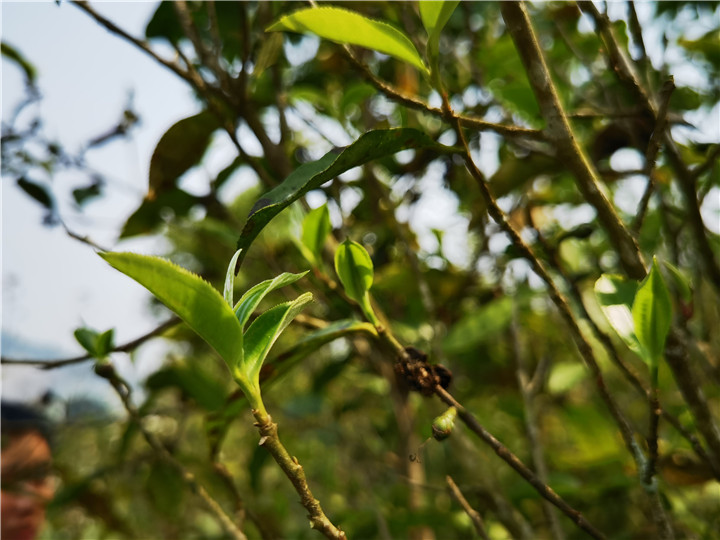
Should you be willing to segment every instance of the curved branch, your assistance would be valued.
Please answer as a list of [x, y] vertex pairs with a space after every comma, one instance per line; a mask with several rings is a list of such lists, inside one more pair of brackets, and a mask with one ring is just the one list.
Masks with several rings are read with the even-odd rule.
[[[2, 357], [0, 360], [1, 365], [21, 365], [37, 367], [44, 370], [50, 370], [95, 359], [91, 355], [86, 354], [65, 359], [51, 360], [25, 359], [17, 359]], [[149, 332], [135, 339], [121, 345], [115, 347], [109, 352], [128, 352], [133, 350], [146, 341], [163, 333], [181, 322], [179, 318], [173, 317]]]

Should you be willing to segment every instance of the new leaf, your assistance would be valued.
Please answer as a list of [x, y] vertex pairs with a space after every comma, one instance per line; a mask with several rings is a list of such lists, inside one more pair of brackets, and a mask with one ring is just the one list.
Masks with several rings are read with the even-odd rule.
[[336, 43], [357, 45], [384, 53], [409, 63], [424, 72], [428, 71], [412, 42], [404, 33], [385, 22], [373, 20], [353, 11], [332, 7], [319, 7], [302, 9], [291, 14], [284, 16], [268, 27], [266, 31], [288, 31], [302, 33], [311, 33]]
[[99, 255], [112, 266], [141, 284], [184, 321], [210, 345], [218, 352], [231, 369], [242, 360], [243, 350], [243, 340], [242, 327], [232, 309], [218, 291], [200, 277], [164, 259], [131, 253], [116, 253], [106, 252]]

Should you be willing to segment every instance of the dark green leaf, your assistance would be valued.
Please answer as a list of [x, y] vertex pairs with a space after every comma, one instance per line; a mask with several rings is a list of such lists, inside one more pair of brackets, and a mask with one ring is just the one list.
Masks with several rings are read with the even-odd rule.
[[41, 184], [30, 181], [24, 178], [17, 178], [17, 185], [30, 196], [46, 208], [52, 210], [54, 205], [52, 196], [51, 196], [48, 188]]
[[204, 111], [198, 114], [179, 121], [169, 128], [157, 144], [151, 159], [149, 177], [149, 191], [148, 198], [152, 200], [161, 193], [175, 187], [179, 177], [192, 167], [199, 163], [209, 144], [213, 133], [220, 125], [216, 117], [208, 111]]
[[150, 495], [150, 499], [157, 510], [169, 518], [173, 518], [177, 516], [182, 507], [186, 491], [186, 487], [185, 483], [177, 469], [170, 464], [163, 461], [158, 460], [153, 463], [151, 471], [148, 477], [146, 486]]
[[150, 233], [165, 222], [167, 211], [176, 218], [186, 216], [192, 207], [200, 203], [198, 198], [180, 189], [177, 188], [159, 193], [153, 200], [146, 198], [134, 213], [128, 218], [121, 231], [120, 238], [126, 238], [137, 235]]
[[97, 350], [98, 333], [94, 330], [85, 327], [74, 330], [74, 336], [80, 345], [93, 357], [97, 357]]
[[278, 186], [259, 199], [251, 211], [237, 244], [237, 249], [243, 249], [243, 253], [236, 268], [237, 272], [244, 256], [253, 241], [264, 227], [279, 213], [310, 190], [318, 188], [327, 181], [352, 168], [382, 157], [393, 154], [401, 150], [413, 148], [432, 148], [441, 153], [457, 152], [455, 148], [440, 145], [418, 130], [410, 128], [376, 130], [365, 133], [349, 147], [334, 149], [318, 160], [301, 165]]

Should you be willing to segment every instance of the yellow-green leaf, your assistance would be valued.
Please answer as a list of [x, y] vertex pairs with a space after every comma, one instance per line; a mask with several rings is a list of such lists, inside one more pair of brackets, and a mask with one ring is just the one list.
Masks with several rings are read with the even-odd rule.
[[357, 45], [384, 53], [409, 63], [424, 72], [428, 70], [411, 41], [404, 33], [385, 22], [370, 19], [356, 12], [333, 7], [319, 7], [302, 9], [291, 14], [284, 16], [268, 27], [266, 31], [289, 31], [301, 33], [310, 33], [337, 43]]
[[233, 311], [217, 290], [199, 276], [164, 259], [131, 253], [120, 253], [106, 252], [99, 255], [112, 266], [141, 284], [183, 320], [209, 344], [213, 347], [231, 368], [242, 360], [243, 350], [243, 341], [242, 328]]
[[658, 360], [662, 357], [667, 336], [670, 328], [672, 316], [672, 302], [666, 285], [657, 265], [657, 261], [654, 257], [650, 271], [637, 290], [632, 308], [632, 313], [637, 339], [648, 354], [647, 362], [651, 365], [656, 365]]

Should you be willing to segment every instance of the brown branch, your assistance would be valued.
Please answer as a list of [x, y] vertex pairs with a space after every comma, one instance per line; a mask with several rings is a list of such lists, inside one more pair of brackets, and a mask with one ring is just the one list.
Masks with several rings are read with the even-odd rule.
[[450, 394], [440, 386], [435, 386], [435, 392], [439, 398], [448, 405], [456, 408], [459, 416], [468, 427], [489, 446], [494, 450], [496, 454], [527, 481], [542, 497], [552, 503], [566, 515], [580, 528], [596, 539], [605, 539], [604, 535], [585, 519], [583, 515], [572, 507], [546, 484], [541, 481], [520, 459], [481, 425], [473, 415], [468, 411]]
[[[443, 118], [443, 113], [441, 109], [433, 107], [414, 96], [407, 95], [392, 85], [374, 75], [370, 69], [353, 54], [349, 47], [345, 46], [342, 50], [346, 58], [364, 77], [371, 84], [389, 98], [409, 108], [422, 111]], [[498, 124], [486, 121], [478, 118], [459, 115], [460, 122], [466, 127], [482, 131], [492, 131], [509, 138], [522, 137], [534, 140], [544, 140], [544, 134], [540, 131], [521, 127]]]
[[[23, 365], [37, 367], [44, 370], [48, 370], [78, 363], [93, 359], [88, 353], [84, 355], [64, 359], [54, 360], [22, 359], [15, 359], [4, 357], [0, 358], [0, 362], [4, 365]], [[128, 352], [133, 350], [146, 341], [161, 334], [181, 322], [179, 318], [174, 317], [147, 333], [133, 340], [121, 345], [115, 347], [109, 352]]]
[[661, 140], [667, 124], [667, 116], [669, 104], [672, 93], [675, 89], [674, 78], [671, 76], [663, 85], [659, 95], [661, 102], [656, 123], [645, 153], [645, 174], [648, 178], [648, 183], [642, 197], [637, 209], [636, 216], [631, 226], [632, 230], [637, 233], [641, 228], [655, 184], [654, 177], [654, 172], [658, 153], [660, 148]]
[[295, 457], [291, 457], [279, 439], [277, 426], [265, 411], [254, 409], [253, 414], [256, 420], [256, 426], [261, 436], [259, 444], [268, 450], [293, 485], [301, 500], [301, 504], [306, 508], [312, 529], [316, 529], [330, 539], [342, 540], [346, 539], [345, 533], [334, 525], [325, 515], [319, 502], [312, 494], [306, 480], [303, 468]]
[[595, 208], [600, 222], [608, 234], [610, 241], [615, 248], [626, 273], [633, 279], [642, 279], [646, 273], [645, 264], [638, 246], [630, 232], [624, 225], [601, 189], [597, 174], [575, 137], [559, 98], [524, 5], [518, 2], [513, 1], [500, 3], [503, 18], [520, 56], [530, 83], [547, 126], [546, 134], [555, 147], [559, 158], [563, 161], [575, 177], [577, 186], [587, 202]]
[[[695, 178], [683, 160], [669, 130], [665, 129], [662, 133], [668, 160], [676, 173], [679, 186], [686, 201], [689, 223], [693, 231], [693, 235], [701, 259], [715, 288], [720, 290], [720, 269], [708, 239], [707, 232], [700, 211], [695, 185]], [[618, 78], [635, 96], [639, 104], [654, 119], [658, 120], [658, 111], [649, 94], [641, 84], [633, 70], [629, 60], [620, 46], [607, 16], [600, 13], [592, 2], [584, 0], [579, 2], [580, 8], [592, 17], [608, 53], [610, 65]]]
[[446, 480], [451, 495], [463, 509], [471, 520], [474, 526], [476, 531], [481, 538], [485, 540], [489, 540], [489, 537], [485, 528], [481, 515], [471, 506], [454, 481], [451, 476], [447, 475]]

